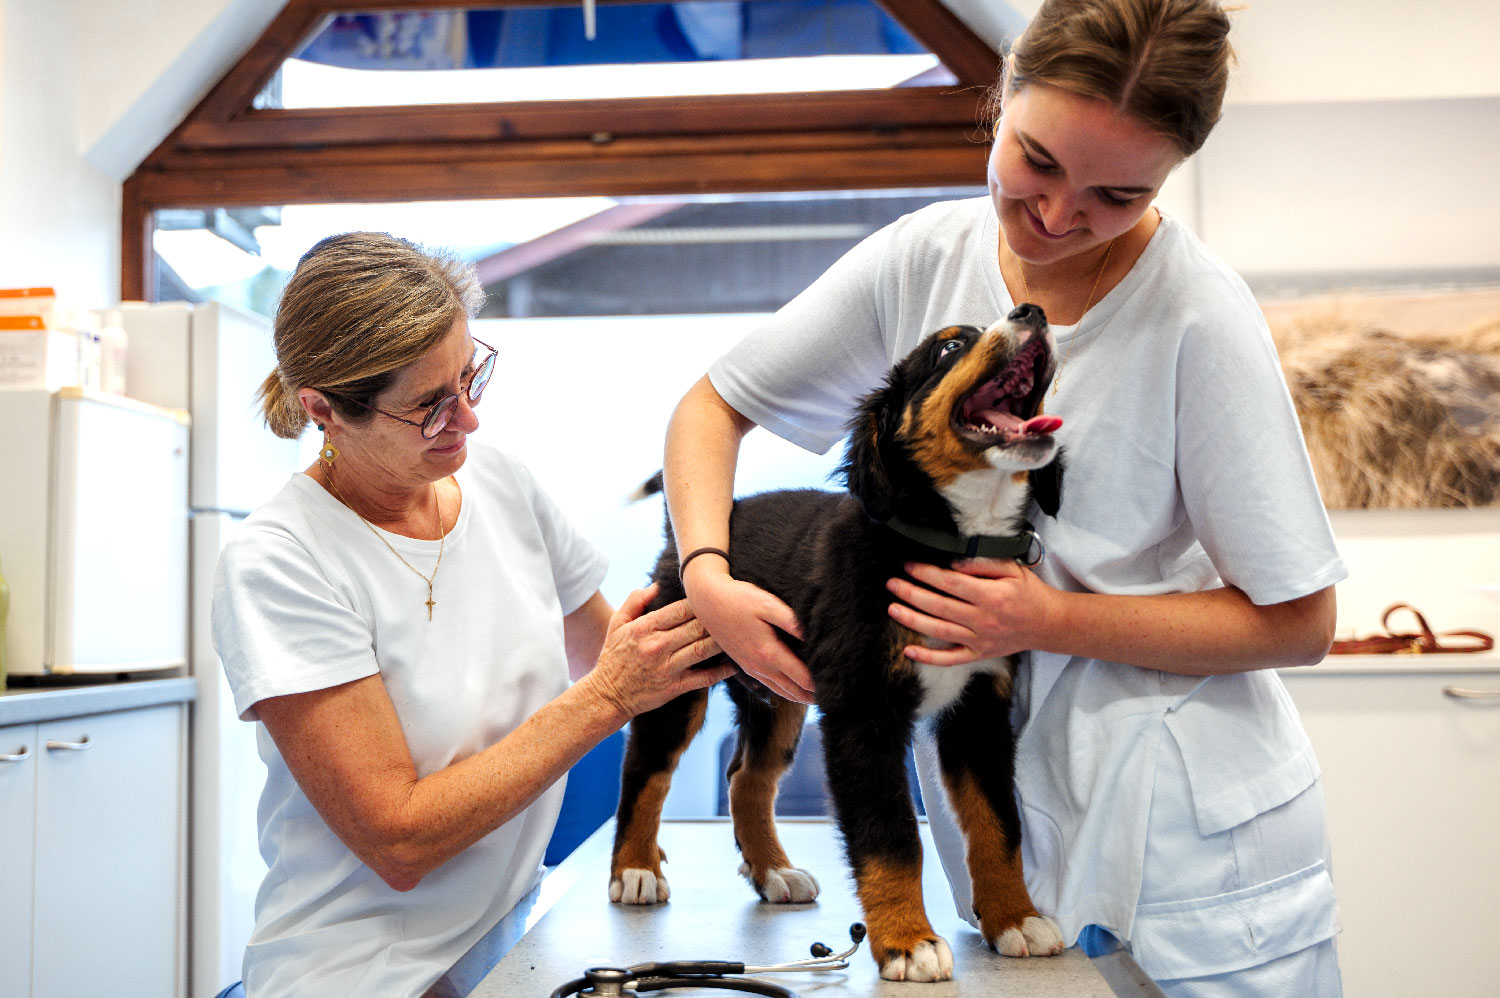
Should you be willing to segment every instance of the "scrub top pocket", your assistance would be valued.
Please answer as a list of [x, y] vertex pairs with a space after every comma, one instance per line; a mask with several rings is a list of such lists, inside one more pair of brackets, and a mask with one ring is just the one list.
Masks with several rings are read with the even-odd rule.
[[[1214, 676], [1200, 685], [1192, 695], [1169, 710], [1164, 726], [1178, 746], [1190, 793], [1192, 810], [1200, 833], [1206, 836], [1230, 829], [1286, 803], [1313, 784], [1320, 774], [1314, 751], [1284, 685], [1273, 671]], [[1232, 737], [1227, 737], [1226, 725], [1233, 725]]]
[[1321, 862], [1261, 885], [1215, 896], [1139, 906], [1130, 945], [1134, 958], [1151, 977], [1158, 980], [1203, 977], [1248, 969], [1303, 950], [1332, 938], [1339, 930], [1338, 911], [1326, 863]]
[[[1206, 802], [1198, 798], [1202, 785], [1192, 779], [1195, 764], [1204, 762], [1179, 743], [1170, 716], [1157, 767], [1143, 868], [1143, 890], [1128, 943], [1136, 960], [1156, 980], [1197, 978], [1240, 971], [1276, 960], [1333, 938], [1339, 928], [1338, 910], [1329, 868], [1326, 820], [1321, 783], [1301, 765], [1279, 766], [1253, 783], [1251, 791], [1234, 796], [1215, 783]], [[1225, 828], [1225, 801], [1232, 801], [1241, 814], [1263, 799], [1275, 803]]]

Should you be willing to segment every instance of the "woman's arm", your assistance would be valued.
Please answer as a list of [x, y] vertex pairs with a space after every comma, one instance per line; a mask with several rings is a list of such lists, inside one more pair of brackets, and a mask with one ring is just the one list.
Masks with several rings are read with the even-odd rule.
[[564, 617], [564, 636], [570, 679], [577, 681], [594, 668], [602, 650], [614, 611], [602, 594], [597, 591], [583, 605]]
[[[410, 890], [427, 874], [524, 810], [590, 749], [638, 713], [729, 676], [733, 667], [690, 668], [719, 650], [682, 601], [643, 615], [653, 590], [633, 592], [610, 620], [594, 669], [498, 742], [479, 753], [420, 778], [383, 681], [376, 675], [320, 691], [263, 699], [255, 706], [299, 786], [338, 837], [395, 890]], [[605, 601], [597, 596], [571, 617], [569, 654], [584, 647]]]
[[[726, 403], [705, 375], [689, 391], [676, 408], [668, 428], [664, 465], [664, 483], [677, 549], [682, 556], [705, 546], [728, 551], [734, 477], [741, 439], [755, 425]], [[772, 626], [800, 637], [800, 626], [793, 611], [782, 600], [752, 584], [735, 580], [726, 561], [715, 555], [703, 555], [693, 559], [684, 572], [683, 583], [695, 613], [726, 652], [745, 671], [788, 699], [811, 704], [812, 678], [805, 666], [778, 637]]]
[[909, 645], [907, 655], [917, 662], [951, 665], [1033, 649], [1123, 663], [1182, 674], [1203, 675], [1316, 664], [1327, 654], [1334, 635], [1336, 603], [1333, 586], [1280, 604], [1257, 605], [1235, 587], [1180, 594], [1131, 596], [1068, 592], [1051, 588], [1026, 567], [1010, 562], [978, 558], [949, 570], [929, 565], [908, 565], [912, 578], [943, 591], [937, 593], [904, 579], [891, 579], [887, 587], [901, 601], [890, 605], [891, 618], [924, 636], [955, 645], [945, 649]]

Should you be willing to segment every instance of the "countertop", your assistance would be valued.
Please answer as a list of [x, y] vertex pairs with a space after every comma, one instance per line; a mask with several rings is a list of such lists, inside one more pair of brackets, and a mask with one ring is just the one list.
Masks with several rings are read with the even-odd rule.
[[[475, 998], [540, 998], [594, 966], [627, 966], [650, 961], [714, 959], [764, 965], [807, 959], [811, 942], [823, 941], [836, 953], [848, 948], [848, 926], [862, 918], [834, 826], [826, 820], [780, 819], [777, 825], [791, 859], [817, 876], [823, 892], [815, 904], [773, 905], [762, 902], [736, 871], [740, 861], [728, 820], [665, 821], [658, 841], [670, 859], [665, 869], [673, 894], [667, 904], [643, 907], [611, 904], [606, 894], [614, 823], [608, 822], [547, 876], [525, 933], [470, 994]], [[1117, 994], [1102, 974], [1111, 972], [1074, 947], [1053, 958], [1009, 959], [991, 952], [974, 929], [958, 919], [924, 822], [924, 900], [930, 920], [954, 951], [955, 980], [921, 985], [882, 981], [866, 945], [853, 955], [847, 970], [814, 974], [760, 975], [805, 996], [816, 994], [927, 998], [1014, 996], [1018, 998], [1110, 998]], [[735, 992], [673, 989], [673, 995], [721, 995]], [[1120, 990], [1119, 994], [1148, 994], [1152, 991]]]
[[1500, 673], [1500, 653], [1492, 651], [1477, 653], [1347, 655], [1329, 655], [1315, 666], [1277, 670], [1284, 677], [1338, 674], [1360, 675]]
[[193, 702], [197, 696], [197, 680], [190, 676], [142, 679], [101, 683], [54, 686], [18, 686], [13, 683], [0, 696], [0, 726], [43, 722], [70, 717], [173, 703]]

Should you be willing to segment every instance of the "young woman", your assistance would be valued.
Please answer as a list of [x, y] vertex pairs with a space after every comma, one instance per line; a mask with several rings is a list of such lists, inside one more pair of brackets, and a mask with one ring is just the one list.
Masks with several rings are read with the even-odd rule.
[[[668, 432], [665, 481], [679, 551], [725, 546], [739, 440], [755, 424], [819, 452], [841, 437], [852, 404], [928, 331], [959, 322], [984, 327], [1022, 301], [1042, 305], [1054, 327], [1059, 365], [1046, 410], [1062, 418], [1068, 468], [1060, 517], [1036, 519], [1048, 553], [1037, 569], [980, 559], [945, 570], [918, 564], [890, 583], [893, 619], [953, 648], [909, 647], [912, 660], [936, 667], [1030, 650], [1029, 667], [1017, 687], [1018, 775], [1027, 881], [1038, 908], [1056, 918], [1070, 944], [1091, 925], [1113, 933], [1171, 996], [1340, 993], [1333, 941], [1338, 928], [1316, 758], [1274, 668], [1318, 663], [1333, 639], [1335, 583], [1344, 575], [1263, 318], [1243, 281], [1152, 201], [1173, 169], [1199, 148], [1218, 119], [1232, 56], [1226, 15], [1213, 0], [1047, 0], [1008, 56], [985, 198], [929, 206], [872, 235], [713, 367], [680, 403]], [[777, 598], [735, 578], [721, 557], [696, 557], [684, 575], [693, 611], [736, 662], [787, 697], [811, 700], [811, 677], [772, 629], [798, 633], [796, 617]], [[961, 914], [969, 911], [961, 841], [942, 801], [931, 746], [917, 745], [932, 826]]]

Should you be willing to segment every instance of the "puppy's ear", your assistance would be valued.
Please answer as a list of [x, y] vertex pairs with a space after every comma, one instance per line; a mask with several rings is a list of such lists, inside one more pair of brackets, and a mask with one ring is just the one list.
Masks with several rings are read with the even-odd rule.
[[850, 430], [844, 460], [839, 469], [850, 493], [860, 504], [867, 516], [878, 522], [886, 522], [893, 514], [894, 490], [883, 459], [881, 442], [884, 429], [881, 425], [884, 392], [878, 392], [863, 401], [849, 425]]
[[1062, 499], [1063, 476], [1065, 464], [1063, 448], [1059, 448], [1052, 462], [1047, 465], [1029, 472], [1029, 483], [1033, 498], [1044, 513], [1055, 518], [1059, 510]]
[[869, 517], [878, 522], [887, 522], [895, 514], [896, 490], [894, 472], [902, 472], [907, 459], [897, 439], [905, 413], [905, 401], [913, 398], [918, 387], [937, 370], [944, 342], [949, 339], [963, 337], [971, 340], [981, 332], [973, 327], [952, 326], [931, 334], [915, 349], [888, 371], [883, 385], [860, 400], [848, 425], [849, 439], [844, 462], [838, 470], [851, 493]]

